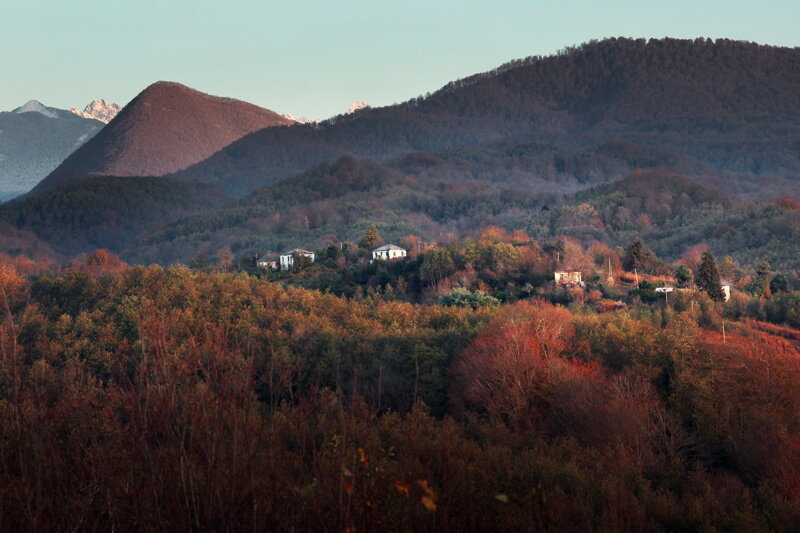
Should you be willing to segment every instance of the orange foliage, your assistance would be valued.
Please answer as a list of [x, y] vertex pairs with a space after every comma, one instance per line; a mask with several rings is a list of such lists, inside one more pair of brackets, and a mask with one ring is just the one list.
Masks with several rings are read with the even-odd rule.
[[575, 331], [571, 315], [567, 310], [542, 301], [520, 302], [505, 308], [454, 362], [454, 374], [460, 399], [464, 404], [486, 409], [489, 413], [500, 417], [519, 427], [529, 426], [556, 390], [571, 382], [595, 378], [595, 370], [578, 361], [565, 358], [575, 350]]
[[100, 275], [108, 273], [119, 272], [127, 268], [129, 266], [116, 255], [107, 249], [97, 249], [89, 254], [79, 256], [71, 260], [68, 265], [71, 268], [94, 275]]
[[32, 258], [20, 255], [12, 257], [5, 254], [0, 253], [0, 264], [7, 265], [12, 265], [18, 273], [24, 276], [36, 275], [45, 272], [55, 270], [55, 260], [47, 256], [39, 256]]

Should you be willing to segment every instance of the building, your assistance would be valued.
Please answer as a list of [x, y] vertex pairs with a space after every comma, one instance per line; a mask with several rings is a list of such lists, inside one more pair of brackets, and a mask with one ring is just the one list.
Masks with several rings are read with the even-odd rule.
[[724, 294], [724, 301], [726, 302], [730, 300], [731, 296], [731, 287], [729, 283], [722, 283], [721, 286], [722, 289]]
[[558, 271], [554, 272], [554, 277], [556, 284], [561, 285], [578, 285], [582, 283], [582, 276], [581, 271], [573, 270], [567, 270], [565, 271]]
[[302, 249], [295, 249], [284, 253], [280, 255], [280, 270], [288, 270], [294, 265], [294, 261], [296, 256], [300, 256], [305, 257], [309, 259], [312, 264], [315, 260], [315, 256], [314, 252]]
[[259, 268], [270, 268], [276, 270], [278, 269], [278, 260], [273, 257], [264, 256], [256, 259], [256, 266]]
[[372, 251], [372, 256], [373, 260], [391, 260], [406, 257], [407, 251], [402, 248], [392, 244], [387, 244], [377, 248]]

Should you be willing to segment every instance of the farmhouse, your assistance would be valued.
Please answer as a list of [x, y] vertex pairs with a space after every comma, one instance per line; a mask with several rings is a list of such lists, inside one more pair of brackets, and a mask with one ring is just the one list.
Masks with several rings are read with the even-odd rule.
[[407, 252], [405, 249], [392, 244], [387, 244], [377, 248], [372, 251], [372, 256], [373, 260], [389, 260], [401, 258], [406, 256]]
[[315, 256], [314, 252], [302, 249], [295, 249], [284, 253], [280, 255], [280, 270], [288, 270], [294, 265], [295, 257], [300, 256], [308, 258], [312, 264], [314, 262]]
[[573, 270], [566, 270], [564, 271], [558, 271], [554, 272], [554, 276], [555, 282], [559, 285], [579, 285], [582, 281], [582, 276], [581, 271]]

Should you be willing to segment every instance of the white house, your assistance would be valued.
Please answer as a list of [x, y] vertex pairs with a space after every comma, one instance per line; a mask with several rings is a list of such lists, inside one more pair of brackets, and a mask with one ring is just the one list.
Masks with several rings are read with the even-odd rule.
[[377, 248], [372, 251], [373, 260], [388, 260], [406, 257], [407, 251], [402, 248], [392, 244], [388, 244]]
[[554, 276], [555, 282], [559, 285], [579, 285], [582, 281], [582, 275], [581, 271], [573, 270], [567, 270], [565, 271], [558, 271], [554, 272]]
[[302, 256], [309, 258], [311, 263], [313, 263], [315, 259], [315, 255], [314, 252], [302, 249], [295, 249], [284, 253], [280, 255], [280, 266], [281, 270], [289, 270], [293, 266], [294, 262], [295, 255]]
[[731, 296], [731, 287], [729, 283], [722, 283], [721, 286], [722, 289], [724, 294], [724, 301], [726, 302], [730, 300]]

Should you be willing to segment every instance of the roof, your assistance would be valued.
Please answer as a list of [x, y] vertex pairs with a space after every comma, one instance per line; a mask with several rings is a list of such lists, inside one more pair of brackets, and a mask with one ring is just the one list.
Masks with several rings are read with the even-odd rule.
[[405, 249], [400, 247], [393, 244], [387, 244], [382, 246], [381, 246], [373, 250], [373, 252], [392, 251], [406, 251]]
[[304, 254], [314, 254], [314, 252], [302, 249], [297, 248], [286, 252], [280, 255], [283, 256], [287, 256], [291, 255], [295, 253]]

